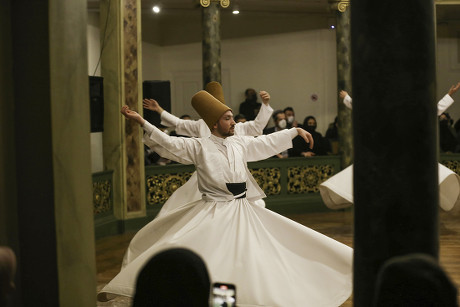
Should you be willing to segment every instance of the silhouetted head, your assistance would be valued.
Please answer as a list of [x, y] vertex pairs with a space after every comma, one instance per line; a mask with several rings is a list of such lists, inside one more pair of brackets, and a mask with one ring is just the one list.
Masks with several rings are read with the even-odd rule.
[[211, 285], [210, 278], [206, 266], [201, 257], [192, 251], [184, 248], [173, 248], [159, 252], [153, 256], [147, 263], [140, 272], [137, 278], [136, 290], [133, 301], [133, 307], [157, 306], [161, 307], [166, 306], [174, 307], [179, 306], [202, 307], [209, 306], [209, 301]]

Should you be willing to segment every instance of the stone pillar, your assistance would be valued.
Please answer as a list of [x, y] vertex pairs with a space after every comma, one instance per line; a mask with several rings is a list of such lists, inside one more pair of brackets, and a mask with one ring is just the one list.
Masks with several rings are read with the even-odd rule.
[[[343, 90], [347, 91], [351, 95], [352, 82], [351, 77], [351, 43], [350, 14], [349, 1], [332, 1], [331, 6], [336, 15], [336, 24], [337, 80], [338, 81], [337, 86], [338, 91]], [[353, 161], [353, 138], [351, 110], [344, 105], [342, 100], [337, 92], [338, 106], [338, 126], [339, 152], [341, 156], [341, 164], [342, 168], [349, 166]]]
[[[2, 117], [2, 127], [8, 126], [8, 137], [2, 139], [0, 145], [10, 160], [1, 173], [2, 182], [8, 181], [6, 197], [7, 203], [0, 202], [2, 215], [6, 211], [8, 223], [0, 226], [2, 231], [7, 228], [8, 238], [0, 243], [12, 246], [18, 259], [14, 306], [95, 306], [96, 280], [90, 151], [90, 122], [86, 34], [87, 14], [86, 3], [77, 0], [21, 1], [2, 1], [2, 9], [6, 7], [10, 13], [2, 15], [2, 46], [1, 63], [11, 63], [2, 68], [2, 77], [9, 76], [7, 92], [1, 91], [2, 109], [10, 111], [7, 118]], [[4, 25], [10, 27], [5, 37]], [[3, 119], [8, 120], [4, 126]]]
[[438, 258], [438, 197], [437, 138], [434, 5], [432, 0], [423, 0], [372, 2], [365, 0], [353, 0], [351, 17], [353, 98], [354, 162], [354, 306], [372, 306], [377, 274], [383, 263], [391, 257], [412, 253], [425, 253]]
[[208, 83], [212, 81], [221, 82], [221, 50], [220, 27], [221, 18], [220, 13], [219, 3], [215, 2], [211, 2], [209, 6], [202, 8], [202, 29], [203, 33], [202, 38], [203, 70], [203, 87]]
[[120, 219], [145, 215], [145, 199], [144, 176], [142, 132], [138, 125], [124, 119], [120, 113], [121, 107], [126, 104], [132, 109], [142, 114], [142, 89], [140, 61], [141, 57], [140, 12], [140, 0], [131, 0], [115, 1], [104, 0], [100, 1], [101, 45], [103, 49], [101, 63], [101, 74], [104, 79], [104, 131], [103, 140], [104, 164], [106, 169], [114, 170], [114, 204], [115, 216]]

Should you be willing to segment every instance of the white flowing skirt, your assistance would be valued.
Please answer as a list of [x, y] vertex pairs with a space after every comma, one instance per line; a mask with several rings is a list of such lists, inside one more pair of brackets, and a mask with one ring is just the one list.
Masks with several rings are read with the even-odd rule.
[[164, 249], [174, 247], [183, 247], [191, 249], [203, 258], [207, 266], [212, 281], [236, 284], [238, 306], [258, 306], [298, 307], [340, 306], [352, 293], [352, 260], [353, 250], [347, 246], [278, 214], [249, 202], [245, 199], [237, 199], [229, 202], [208, 202], [201, 200], [183, 206], [162, 217], [156, 218], [139, 231], [133, 239], [126, 253], [121, 271], [98, 295], [99, 300], [110, 298], [110, 294], [133, 297], [135, 290], [136, 277], [143, 266], [154, 255]]
[[[198, 188], [197, 172], [194, 172], [187, 182], [183, 185], [174, 191], [174, 192], [163, 205], [156, 218], [162, 217], [168, 214], [173, 211], [193, 202], [201, 200], [202, 196]], [[255, 202], [255, 204], [261, 207], [265, 207], [265, 203], [263, 199], [260, 199]]]
[[[337, 209], [349, 207], [353, 204], [353, 165], [351, 165], [320, 184], [319, 188], [321, 196], [326, 206], [332, 209]], [[442, 209], [449, 212], [456, 204], [460, 202], [460, 177], [448, 168], [441, 164], [438, 164], [439, 190], [440, 196], [440, 200], [439, 204]]]

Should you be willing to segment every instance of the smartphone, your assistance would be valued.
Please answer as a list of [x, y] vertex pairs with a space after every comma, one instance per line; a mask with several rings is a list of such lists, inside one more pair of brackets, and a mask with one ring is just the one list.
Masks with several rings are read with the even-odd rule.
[[236, 286], [233, 284], [215, 282], [217, 283], [213, 283], [212, 292], [212, 307], [236, 307]]

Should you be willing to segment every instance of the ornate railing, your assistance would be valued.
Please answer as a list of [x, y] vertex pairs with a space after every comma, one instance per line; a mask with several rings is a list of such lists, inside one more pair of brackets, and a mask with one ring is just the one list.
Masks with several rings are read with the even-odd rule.
[[105, 172], [92, 173], [93, 189], [93, 212], [95, 217], [106, 216], [104, 215], [113, 214], [113, 183], [112, 179], [113, 171], [105, 171]]
[[[318, 188], [319, 184], [340, 171], [340, 156], [319, 156], [308, 158], [270, 159], [258, 162], [253, 162], [248, 164], [250, 170], [253, 176], [268, 197], [265, 200], [268, 207], [278, 211], [308, 211], [327, 210], [320, 197]], [[173, 192], [188, 180], [194, 171], [194, 167], [177, 164], [162, 166], [148, 166], [145, 168], [146, 182], [146, 200], [147, 208], [154, 210], [160, 208]]]

